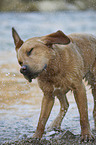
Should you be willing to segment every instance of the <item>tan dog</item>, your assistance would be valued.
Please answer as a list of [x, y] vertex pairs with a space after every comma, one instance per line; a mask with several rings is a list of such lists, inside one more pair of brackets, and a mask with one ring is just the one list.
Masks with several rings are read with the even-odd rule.
[[73, 34], [66, 36], [62, 31], [58, 31], [55, 33], [50, 34], [42, 37], [36, 37], [26, 40], [28, 41], [23, 42], [17, 33], [14, 28], [12, 28], [12, 32], [16, 49], [18, 61], [21, 66], [20, 72], [23, 74], [26, 79], [31, 83], [32, 79], [38, 78], [38, 83], [44, 94], [44, 96], [42, 102], [41, 112], [38, 124], [37, 129], [33, 137], [37, 138], [41, 138], [44, 132], [45, 126], [50, 114], [52, 108], [54, 103], [54, 96], [57, 96], [60, 102], [61, 107], [58, 115], [50, 127], [52, 129], [60, 129], [61, 123], [68, 109], [69, 105], [66, 97], [66, 93], [70, 90], [72, 90], [79, 110], [80, 115], [81, 135], [81, 141], [89, 141], [94, 139], [94, 138], [90, 130], [90, 127], [88, 119], [88, 113], [86, 93], [85, 87], [82, 81], [83, 77], [87, 79], [92, 88], [92, 92], [94, 99], [94, 109], [93, 113], [95, 125], [96, 128], [96, 39], [93, 35], [83, 34]]

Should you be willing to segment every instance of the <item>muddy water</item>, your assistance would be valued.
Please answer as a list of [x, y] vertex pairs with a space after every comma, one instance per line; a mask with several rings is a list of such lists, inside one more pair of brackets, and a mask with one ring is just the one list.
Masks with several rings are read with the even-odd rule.
[[[11, 27], [14, 26], [17, 28], [23, 39], [29, 38], [33, 36], [44, 35], [60, 29], [64, 31], [68, 34], [74, 32], [85, 32], [89, 33], [96, 34], [96, 11], [90, 11], [86, 12], [68, 12], [46, 13], [31, 13], [23, 14], [25, 13], [20, 14], [16, 13], [0, 13], [0, 19], [3, 21], [0, 21], [0, 144], [5, 143], [3, 142], [13, 141], [26, 138], [31, 137], [36, 128], [38, 121], [40, 110], [41, 103], [43, 95], [42, 91], [39, 89], [36, 79], [32, 83], [28, 83], [19, 72], [19, 66], [16, 58], [16, 54], [13, 50], [14, 47], [13, 42], [11, 35]], [[67, 95], [70, 105], [68, 112], [65, 117], [62, 124], [62, 129], [66, 130], [70, 130], [73, 134], [80, 134], [79, 116], [76, 104], [73, 95], [70, 91]], [[88, 97], [89, 114], [89, 118], [91, 126], [92, 130], [94, 125], [92, 116], [93, 106], [93, 99], [91, 93], [90, 86], [86, 86]], [[47, 128], [54, 118], [55, 118], [59, 111], [59, 103], [56, 98], [55, 104], [47, 124], [46, 127]], [[53, 132], [45, 134], [44, 138], [48, 139]], [[57, 20], [58, 17], [58, 22]]]

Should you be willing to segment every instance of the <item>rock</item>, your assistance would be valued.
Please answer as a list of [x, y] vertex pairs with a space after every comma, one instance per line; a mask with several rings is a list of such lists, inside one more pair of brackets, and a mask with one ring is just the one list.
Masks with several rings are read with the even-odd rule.
[[46, 136], [55, 136], [56, 134], [56, 132], [54, 131], [49, 131], [51, 132], [48, 132], [47, 131]]
[[65, 131], [59, 136], [62, 136], [58, 138], [62, 139], [75, 139], [77, 137], [75, 135], [68, 130], [66, 131]]

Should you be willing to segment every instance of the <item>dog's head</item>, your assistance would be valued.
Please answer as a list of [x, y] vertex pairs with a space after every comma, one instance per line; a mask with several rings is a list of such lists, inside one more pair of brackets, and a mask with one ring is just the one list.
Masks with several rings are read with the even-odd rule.
[[23, 42], [18, 34], [14, 28], [12, 28], [12, 35], [14, 40], [16, 52], [17, 52], [17, 57], [18, 61], [21, 66], [20, 71], [29, 82], [30, 82], [40, 74], [47, 68], [49, 61], [51, 58], [52, 54], [54, 54], [52, 47], [53, 44], [62, 44], [64, 45], [70, 43], [70, 39], [61, 31], [56, 31], [58, 32], [54, 33], [41, 37], [36, 37], [26, 40], [28, 41]]

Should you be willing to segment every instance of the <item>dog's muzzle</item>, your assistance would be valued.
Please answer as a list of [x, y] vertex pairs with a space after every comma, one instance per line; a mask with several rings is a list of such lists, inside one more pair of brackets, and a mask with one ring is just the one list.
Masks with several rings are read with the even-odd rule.
[[20, 70], [20, 72], [24, 75], [25, 79], [26, 79], [30, 82], [32, 82], [32, 79], [35, 79], [38, 75], [38, 73], [34, 73], [31, 71], [30, 70], [30, 69], [27, 65], [23, 65]]
[[32, 79], [35, 79], [37, 76], [38, 78], [38, 76], [41, 72], [47, 68], [47, 67], [46, 63], [44, 67], [41, 71], [37, 72], [35, 72], [35, 73], [29, 70], [31, 69], [26, 65], [23, 65], [20, 70], [20, 71], [29, 82], [32, 82]]
[[28, 66], [27, 65], [23, 65], [20, 70], [20, 71], [22, 74], [26, 74], [28, 70]]

